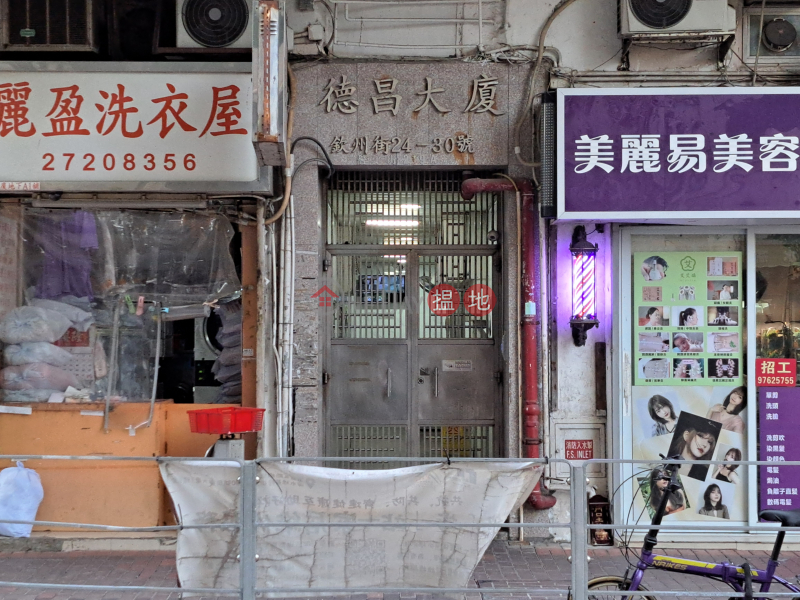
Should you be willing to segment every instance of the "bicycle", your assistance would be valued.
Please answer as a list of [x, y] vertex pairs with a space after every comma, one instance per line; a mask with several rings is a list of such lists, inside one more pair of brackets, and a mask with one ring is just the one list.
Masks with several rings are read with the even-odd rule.
[[[754, 569], [747, 563], [736, 565], [727, 562], [713, 563], [654, 554], [653, 550], [657, 543], [659, 529], [650, 529], [645, 536], [638, 562], [631, 576], [627, 568], [624, 577], [612, 576], [602, 576], [591, 579], [588, 584], [591, 599], [614, 597], [613, 591], [649, 591], [642, 584], [645, 573], [650, 568], [666, 570], [713, 579], [729, 585], [734, 591], [746, 594], [744, 598], [760, 600], [773, 583], [780, 584], [788, 591], [800, 594], [800, 588], [775, 574], [786, 532], [783, 527], [800, 527], [800, 510], [766, 510], [759, 513], [760, 519], [781, 523], [772, 551], [765, 570]], [[662, 468], [658, 480], [669, 482], [651, 522], [651, 526], [659, 526], [667, 510], [670, 497], [681, 489], [678, 479], [679, 464], [669, 464]], [[615, 596], [619, 598], [643, 598], [647, 600], [657, 600], [652, 596]], [[761, 584], [757, 593], [753, 589], [754, 584]], [[592, 593], [606, 590], [610, 595]], [[681, 457], [670, 457], [679, 461]]]

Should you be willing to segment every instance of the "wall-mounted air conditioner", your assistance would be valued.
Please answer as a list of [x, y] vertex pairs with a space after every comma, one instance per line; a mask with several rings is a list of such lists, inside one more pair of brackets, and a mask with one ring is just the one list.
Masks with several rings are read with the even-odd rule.
[[288, 58], [286, 36], [285, 11], [276, 0], [255, 0], [254, 5], [254, 13], [257, 20], [257, 38], [253, 53], [253, 76], [254, 102], [256, 122], [253, 141], [260, 163], [266, 166], [285, 166], [288, 152], [286, 147], [287, 135], [287, 78]]
[[634, 39], [677, 40], [689, 40], [709, 38], [719, 38], [734, 34], [736, 26], [735, 9], [728, 5], [728, 0], [618, 0], [619, 10], [619, 32], [621, 37]]
[[[797, 39], [800, 28], [800, 7], [793, 8], [783, 7], [767, 7], [764, 12], [763, 19], [763, 27], [761, 27], [761, 5], [745, 8], [743, 14], [743, 56], [746, 63], [754, 63], [757, 55], [759, 65], [770, 64], [788, 64], [797, 65], [800, 61], [800, 43]], [[759, 38], [761, 38], [761, 43], [759, 51]]]
[[177, 27], [176, 38], [178, 48], [251, 48], [253, 44], [251, 26], [251, 3], [247, 0], [176, 0], [176, 23]]
[[98, 51], [97, 40], [100, 20], [102, 17], [100, 0], [0, 0], [0, 50], [11, 51]]

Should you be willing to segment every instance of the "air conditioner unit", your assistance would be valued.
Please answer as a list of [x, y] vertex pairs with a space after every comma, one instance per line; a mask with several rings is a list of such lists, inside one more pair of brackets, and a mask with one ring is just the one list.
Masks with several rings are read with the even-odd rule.
[[0, 0], [0, 49], [7, 51], [71, 51], [98, 51], [97, 39], [101, 17], [101, 0]]
[[251, 15], [251, 8], [249, 0], [176, 0], [176, 19], [177, 31], [176, 40], [178, 48], [252, 48]]
[[253, 69], [254, 100], [257, 120], [254, 130], [253, 142], [261, 165], [268, 166], [285, 166], [288, 152], [286, 147], [287, 137], [287, 77], [288, 59], [286, 35], [285, 11], [276, 0], [257, 0], [254, 4], [257, 22], [257, 39], [252, 61]]
[[619, 0], [619, 32], [621, 37], [626, 38], [648, 40], [685, 40], [719, 38], [734, 34], [736, 26], [735, 9], [728, 5], [728, 0]]
[[[800, 8], [782, 8], [778, 7], [768, 8], [764, 11], [762, 28], [761, 5], [743, 9], [743, 56], [746, 63], [754, 64], [757, 54], [759, 65], [791, 64], [795, 66], [800, 62], [800, 42], [797, 38], [800, 31]], [[759, 50], [759, 38], [761, 43]]]

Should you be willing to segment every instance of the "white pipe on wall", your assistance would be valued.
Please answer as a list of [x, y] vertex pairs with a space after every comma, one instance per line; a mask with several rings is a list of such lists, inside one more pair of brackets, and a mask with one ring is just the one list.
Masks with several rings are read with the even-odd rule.
[[286, 272], [285, 268], [286, 258], [286, 240], [287, 234], [286, 222], [285, 218], [280, 221], [280, 245], [279, 268], [280, 294], [278, 308], [278, 352], [280, 369], [277, 399], [278, 420], [277, 427], [277, 451], [279, 456], [285, 456], [284, 425], [284, 393], [285, 371], [285, 329], [286, 299]]
[[[267, 254], [270, 250], [267, 241], [267, 230], [264, 225], [265, 217], [265, 202], [259, 202], [256, 215], [257, 219], [258, 275], [257, 291], [258, 331], [256, 354], [256, 406], [265, 409], [264, 427], [259, 435], [260, 439], [260, 457], [276, 457], [275, 434], [277, 417], [276, 410], [276, 393], [268, 393], [269, 384], [267, 378], [268, 374], [267, 364], [272, 360], [267, 358], [268, 348], [267, 337], [272, 335], [272, 326], [267, 320], [269, 302], [267, 288], [271, 283], [274, 290], [275, 282], [274, 272], [268, 270], [268, 259]], [[271, 282], [266, 276], [269, 271]]]
[[280, 329], [280, 357], [282, 366], [279, 411], [280, 426], [279, 443], [278, 449], [281, 456], [288, 456], [291, 431], [293, 378], [292, 374], [293, 342], [294, 288], [294, 233], [293, 196], [290, 196], [289, 204], [281, 224], [281, 258], [280, 262], [281, 294]]
[[273, 302], [272, 303], [273, 318], [272, 337], [272, 349], [274, 354], [276, 365], [274, 373], [275, 405], [275, 412], [272, 426], [275, 431], [275, 456], [278, 456], [281, 446], [280, 425], [281, 405], [280, 400], [282, 377], [282, 363], [281, 356], [278, 349], [279, 341], [278, 334], [279, 312], [280, 308], [278, 291], [279, 285], [282, 281], [279, 277], [277, 266], [277, 252], [275, 224], [269, 225], [270, 237], [271, 271], [273, 280], [272, 291]]
[[290, 274], [288, 279], [290, 300], [289, 303], [289, 318], [287, 323], [289, 340], [288, 350], [289, 350], [287, 375], [288, 391], [286, 407], [287, 409], [287, 456], [289, 441], [293, 436], [293, 430], [292, 425], [294, 418], [293, 377], [294, 322], [295, 302], [295, 273], [296, 269], [295, 258], [296, 253], [295, 234], [294, 199], [293, 194], [290, 198], [288, 221], [289, 219], [290, 242], [289, 268]]

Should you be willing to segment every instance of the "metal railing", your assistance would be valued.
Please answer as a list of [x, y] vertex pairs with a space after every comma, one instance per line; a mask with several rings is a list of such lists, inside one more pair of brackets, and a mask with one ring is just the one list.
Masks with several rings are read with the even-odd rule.
[[[50, 590], [175, 593], [238, 597], [244, 600], [253, 600], [264, 593], [274, 597], [284, 594], [310, 596], [326, 594], [405, 593], [436, 594], [480, 594], [483, 599], [488, 592], [493, 595], [518, 594], [587, 600], [590, 596], [589, 583], [589, 532], [594, 529], [631, 530], [692, 531], [697, 529], [696, 523], [659, 525], [622, 523], [588, 524], [588, 496], [586, 492], [587, 473], [591, 466], [599, 463], [655, 466], [659, 461], [595, 459], [580, 463], [559, 459], [467, 459], [451, 458], [450, 462], [478, 463], [527, 462], [539, 464], [554, 463], [568, 464], [571, 470], [569, 510], [572, 522], [516, 523], [460, 523], [347, 521], [337, 522], [261, 522], [256, 519], [256, 499], [259, 464], [273, 462], [313, 463], [317, 464], [355, 462], [370, 462], [412, 464], [442, 463], [440, 458], [396, 457], [355, 458], [351, 457], [295, 457], [291, 458], [264, 458], [252, 461], [223, 459], [227, 464], [238, 463], [240, 471], [239, 518], [237, 522], [206, 524], [184, 524], [149, 527], [126, 527], [95, 524], [43, 521], [16, 521], [0, 519], [4, 523], [67, 527], [95, 531], [122, 532], [169, 532], [193, 529], [236, 529], [239, 533], [239, 588], [185, 588], [150, 586], [87, 585], [9, 581], [0, 581], [0, 588], [27, 588]], [[257, 530], [269, 527], [324, 527], [447, 527], [569, 529], [571, 542], [571, 578], [569, 587], [443, 588], [421, 587], [281, 587], [259, 588], [256, 580], [257, 552]], [[7, 455], [0, 458], [15, 460], [95, 461], [168, 463], [173, 462], [204, 462], [219, 463], [222, 459], [212, 458], [23, 455]], [[730, 590], [720, 591], [654, 590], [633, 591], [614, 590], [613, 595], [624, 597], [645, 596], [744, 597], [744, 593], [737, 593]], [[714, 526], [707, 527], [716, 531], [737, 532], [758, 530], [777, 531], [777, 526], [754, 527], [750, 525]], [[764, 466], [799, 467], [800, 462], [738, 461], [742, 465], [750, 467]], [[676, 464], [721, 464], [721, 461], [669, 461]], [[798, 594], [770, 590], [769, 597], [792, 597]], [[785, 527], [786, 532], [800, 532], [800, 527]]]

